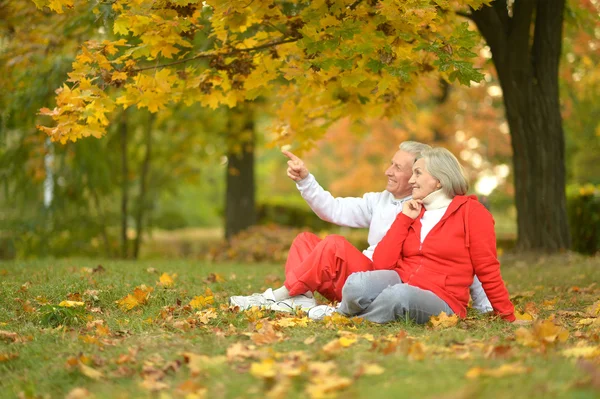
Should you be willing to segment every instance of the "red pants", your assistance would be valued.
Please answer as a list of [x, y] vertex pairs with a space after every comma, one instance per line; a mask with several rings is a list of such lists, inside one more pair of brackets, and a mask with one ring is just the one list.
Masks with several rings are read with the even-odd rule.
[[349, 243], [344, 237], [337, 235], [330, 235], [322, 240], [312, 233], [301, 233], [294, 240], [291, 246], [286, 263], [284, 284], [289, 291], [291, 296], [302, 294], [308, 291], [316, 291], [331, 301], [341, 301], [343, 285], [350, 274], [357, 272], [373, 270], [372, 261], [356, 248]]

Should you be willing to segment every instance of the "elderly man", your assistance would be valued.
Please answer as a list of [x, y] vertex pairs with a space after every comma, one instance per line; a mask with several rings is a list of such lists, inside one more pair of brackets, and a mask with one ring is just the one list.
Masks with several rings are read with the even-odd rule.
[[[430, 146], [417, 142], [407, 141], [402, 143], [392, 158], [390, 165], [385, 172], [387, 179], [386, 189], [381, 192], [366, 193], [362, 197], [336, 198], [322, 188], [300, 158], [287, 151], [282, 152], [289, 158], [287, 173], [290, 178], [295, 181], [302, 196], [314, 212], [322, 219], [340, 226], [359, 228], [369, 228], [368, 239], [369, 247], [361, 252], [341, 236], [331, 235], [322, 240], [312, 233], [301, 233], [294, 241], [290, 249], [286, 265], [284, 286], [248, 296], [231, 296], [230, 304], [245, 310], [253, 306], [263, 306], [273, 310], [292, 311], [298, 307], [305, 311], [317, 305], [312, 292], [318, 292], [332, 302], [341, 300], [342, 288], [349, 275], [353, 273], [372, 270], [372, 256], [376, 246], [382, 239], [402, 208], [404, 202], [411, 199], [412, 187], [408, 182], [412, 174], [412, 166], [417, 155]], [[479, 281], [475, 278], [471, 291], [475, 308], [481, 311], [490, 311], [491, 307]]]

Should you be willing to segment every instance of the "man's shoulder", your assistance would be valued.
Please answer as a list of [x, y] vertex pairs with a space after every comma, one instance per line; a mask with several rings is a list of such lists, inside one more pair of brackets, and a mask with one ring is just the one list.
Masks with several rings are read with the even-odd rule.
[[384, 190], [380, 192], [368, 192], [363, 195], [363, 198], [369, 202], [370, 203], [375, 204], [383, 202], [391, 202], [393, 198], [393, 195], [389, 192], [386, 190]]

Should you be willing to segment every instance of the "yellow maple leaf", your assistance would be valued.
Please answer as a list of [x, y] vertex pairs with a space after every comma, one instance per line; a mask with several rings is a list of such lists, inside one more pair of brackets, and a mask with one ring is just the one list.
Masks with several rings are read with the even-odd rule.
[[567, 340], [569, 336], [569, 332], [562, 327], [555, 325], [551, 319], [548, 319], [543, 321], [534, 323], [531, 329], [527, 329], [522, 327], [515, 331], [516, 341], [525, 346], [534, 347], [553, 345], [559, 342], [563, 342]]
[[189, 303], [190, 306], [194, 309], [201, 309], [209, 305], [215, 304], [214, 303], [214, 297], [211, 295], [207, 296], [195, 296]]
[[148, 286], [142, 284], [134, 289], [134, 293], [133, 294], [137, 300], [140, 304], [145, 304], [147, 301], [151, 292], [154, 290], [152, 287], [146, 287]]
[[134, 295], [128, 294], [127, 296], [115, 302], [124, 310], [130, 310], [140, 305], [140, 304]]
[[211, 357], [204, 355], [200, 355], [190, 352], [185, 352], [181, 354], [184, 358], [185, 362], [190, 370], [192, 376], [195, 376], [199, 374], [203, 371], [218, 366], [223, 365], [227, 360], [225, 356], [221, 356]]
[[529, 321], [533, 321], [534, 319], [532, 315], [526, 312], [520, 313], [522, 312], [516, 311], [514, 313], [516, 320]]
[[586, 308], [586, 312], [589, 316], [596, 317], [600, 316], [600, 300], [595, 302], [594, 303]]
[[429, 322], [434, 329], [441, 329], [455, 326], [458, 322], [458, 316], [455, 314], [448, 316], [446, 312], [442, 312], [436, 316], [431, 316]]
[[80, 362], [79, 362], [78, 366], [81, 373], [86, 376], [92, 379], [96, 380], [100, 380], [104, 378], [104, 375], [99, 371]]
[[20, 354], [16, 353], [0, 353], [0, 362], [3, 362], [18, 358]]
[[530, 369], [518, 363], [514, 363], [510, 364], [504, 364], [497, 368], [488, 369], [479, 367], [472, 368], [466, 373], [466, 377], [472, 379], [477, 378], [483, 376], [498, 378], [510, 375], [518, 375], [523, 374], [530, 371]]
[[266, 358], [262, 362], [258, 363], [252, 363], [250, 370], [250, 374], [256, 377], [267, 379], [273, 379], [277, 374], [276, 362], [271, 358]]
[[341, 346], [342, 347], [346, 348], [351, 346], [357, 342], [357, 339], [352, 337], [348, 337], [342, 336], [344, 337], [339, 338], [339, 342]]
[[85, 305], [85, 303], [84, 302], [76, 301], [64, 300], [66, 301], [61, 301], [58, 306], [63, 307], [80, 307]]
[[74, 0], [50, 0], [47, 5], [50, 9], [54, 11], [58, 14], [63, 14], [64, 12], [63, 7], [68, 8], [73, 8], [74, 4]]
[[348, 378], [335, 375], [329, 375], [325, 376], [321, 376], [313, 378], [310, 384], [307, 385], [306, 391], [311, 398], [325, 398], [334, 397], [336, 392], [344, 389], [348, 387], [352, 384], [352, 380]]
[[362, 365], [362, 374], [367, 375], [379, 375], [384, 373], [385, 369], [382, 367], [376, 364], [371, 363], [367, 363], [367, 364]]
[[169, 275], [169, 274], [165, 272], [160, 276], [158, 284], [166, 288], [168, 287], [172, 287], [174, 284], [174, 279], [175, 279], [177, 275], [173, 274]]
[[112, 74], [111, 81], [115, 81], [122, 80], [120, 81], [127, 80], [127, 73], [118, 71]]
[[563, 356], [567, 357], [584, 358], [588, 359], [600, 357], [600, 346], [580, 345], [582, 346], [578, 346], [566, 349], [561, 352]]

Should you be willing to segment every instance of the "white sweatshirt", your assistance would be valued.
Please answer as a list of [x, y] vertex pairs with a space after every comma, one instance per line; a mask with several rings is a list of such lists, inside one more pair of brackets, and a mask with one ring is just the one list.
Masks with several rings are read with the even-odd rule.
[[297, 188], [310, 207], [321, 219], [340, 226], [359, 228], [369, 228], [368, 237], [369, 247], [362, 253], [371, 260], [376, 246], [386, 234], [397, 215], [401, 212], [403, 203], [411, 198], [410, 196], [400, 200], [396, 199], [389, 191], [367, 193], [360, 197], [335, 198], [321, 187], [312, 174], [297, 183]]
[[[346, 197], [336, 198], [320, 186], [313, 175], [311, 174], [295, 184], [302, 196], [311, 208], [321, 219], [340, 226], [358, 228], [369, 228], [368, 239], [369, 247], [362, 252], [371, 260], [377, 245], [385, 235], [398, 214], [402, 211], [403, 203], [412, 198], [411, 196], [398, 200], [389, 191], [367, 193], [360, 197]], [[473, 307], [483, 313], [493, 310], [478, 278], [475, 276], [471, 289], [471, 294], [473, 301]], [[442, 213], [431, 221], [430, 230], [441, 218], [447, 208], [447, 204]]]

